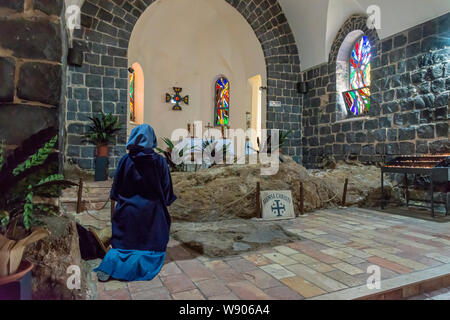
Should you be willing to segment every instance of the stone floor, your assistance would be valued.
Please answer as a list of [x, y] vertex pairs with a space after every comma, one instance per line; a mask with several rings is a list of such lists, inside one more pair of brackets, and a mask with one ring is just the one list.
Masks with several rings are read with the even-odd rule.
[[[450, 223], [441, 223], [375, 211], [355, 208], [323, 210], [292, 220], [290, 230], [305, 239], [285, 245], [218, 259], [213, 259], [199, 255], [174, 241], [170, 241], [165, 265], [160, 273], [154, 280], [147, 282], [127, 282], [113, 281], [105, 283], [97, 283], [97, 298], [102, 300], [117, 299], [221, 299], [225, 300], [244, 299], [283, 299], [296, 300], [331, 296], [345, 299], [345, 295], [339, 295], [352, 289], [365, 288], [369, 275], [366, 269], [373, 264], [379, 266], [381, 271], [381, 287], [389, 281], [399, 279], [409, 274], [414, 277], [416, 271], [423, 275], [439, 267], [450, 268]], [[94, 281], [97, 277], [92, 273]]]

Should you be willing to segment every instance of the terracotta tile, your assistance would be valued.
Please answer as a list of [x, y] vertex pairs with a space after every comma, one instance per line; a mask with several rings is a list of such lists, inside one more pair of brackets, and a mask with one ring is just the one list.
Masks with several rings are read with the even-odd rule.
[[176, 300], [205, 300], [205, 298], [198, 289], [194, 289], [194, 290], [187, 291], [176, 293], [175, 293], [172, 295], [175, 301]]
[[226, 282], [224, 283], [240, 281], [245, 279], [241, 272], [235, 270], [228, 266], [226, 267], [228, 268], [220, 268], [213, 270], [214, 274], [220, 279], [224, 281]]
[[296, 245], [296, 249], [297, 247], [301, 252], [302, 253], [310, 257], [325, 263], [331, 264], [340, 262], [340, 260], [332, 256], [323, 253], [319, 251], [310, 249], [306, 247], [307, 248], [300, 248], [302, 247]]
[[297, 261], [292, 259], [289, 257], [277, 252], [273, 253], [270, 253], [264, 254], [264, 258], [265, 257], [273, 261], [273, 263], [275, 263], [279, 264], [283, 266], [294, 264], [298, 263], [297, 262]]
[[243, 273], [243, 276], [250, 282], [262, 289], [266, 289], [277, 286], [280, 286], [281, 284], [279, 281], [267, 273], [260, 269], [249, 271]]
[[349, 258], [352, 257], [351, 255], [340, 250], [334, 249], [335, 248], [331, 248], [329, 249], [321, 250], [322, 253], [332, 256], [339, 259]]
[[292, 277], [290, 278], [286, 278], [281, 280], [282, 282], [293, 290], [297, 292], [302, 296], [306, 298], [310, 298], [316, 296], [321, 295], [326, 293], [327, 292], [315, 286], [304, 279], [300, 277]]
[[170, 293], [174, 293], [195, 289], [195, 285], [194, 284], [186, 275], [182, 274], [178, 274], [169, 276], [166, 277], [162, 277], [162, 281], [167, 288], [170, 292]]
[[398, 289], [384, 294], [383, 297], [384, 300], [402, 300], [403, 298], [403, 294], [402, 289]]
[[111, 280], [107, 282], [104, 282], [103, 285], [105, 291], [106, 291], [122, 289], [127, 288], [127, 283], [125, 282], [120, 281], [116, 280]]
[[368, 260], [364, 259], [355, 256], [350, 258], [344, 259], [341, 260], [349, 264], [354, 265], [366, 262]]
[[252, 254], [248, 255], [244, 255], [243, 257], [257, 266], [261, 266], [265, 265], [272, 264], [272, 261], [271, 261], [263, 256], [264, 255], [256, 254]]
[[241, 281], [237, 282], [229, 283], [228, 286], [238, 297], [244, 300], [270, 300], [270, 297], [263, 291], [252, 284], [248, 281]]
[[389, 261], [380, 257], [372, 256], [374, 257], [367, 258], [369, 262], [374, 264], [391, 270], [401, 274], [414, 272], [413, 271], [413, 270], [404, 266], [403, 266], [391, 261]]
[[180, 245], [172, 247], [171, 247], [167, 249], [167, 255], [170, 259], [175, 261], [179, 260], [183, 260], [190, 259], [194, 258], [194, 257], [190, 252]]
[[162, 287], [163, 285], [159, 277], [156, 277], [150, 281], [142, 281], [130, 282], [129, 281], [128, 286], [130, 293], [136, 293], [142, 291], [148, 290], [150, 289]]
[[275, 287], [264, 290], [266, 294], [270, 296], [272, 298], [278, 300], [303, 300], [304, 298], [303, 296], [286, 286], [277, 286], [279, 287]]
[[289, 257], [303, 264], [308, 265], [316, 264], [320, 263], [320, 261], [311, 257], [307, 255], [302, 253], [298, 253], [291, 256]]
[[177, 264], [188, 276], [192, 281], [197, 281], [209, 279], [214, 279], [216, 278], [214, 274], [201, 263], [199, 261], [195, 260], [181, 260], [183, 261], [178, 261]]
[[432, 291], [437, 290], [443, 287], [443, 277], [441, 277], [436, 279], [430, 280], [428, 280], [420, 284], [420, 289], [421, 293], [431, 292]]
[[291, 277], [295, 276], [296, 275], [282, 266], [277, 264], [271, 264], [273, 265], [269, 265], [263, 266], [260, 268], [275, 278], [279, 280], [284, 278]]
[[304, 279], [318, 287], [329, 292], [332, 292], [348, 288], [347, 286], [329, 277], [306, 266], [299, 264], [295, 264], [297, 265], [292, 265], [285, 267], [289, 270], [293, 272], [300, 277]]
[[175, 262], [170, 262], [168, 263], [163, 265], [163, 266], [159, 274], [159, 275], [163, 277], [165, 276], [169, 276], [182, 273], [182, 272], [178, 266]]
[[299, 253], [295, 250], [287, 246], [276, 246], [278, 247], [274, 247], [274, 249], [281, 253], [287, 256], [288, 256]]
[[240, 272], [244, 272], [254, 270], [258, 268], [258, 267], [251, 262], [245, 259], [239, 259], [235, 260], [225, 262], [235, 270]]
[[131, 299], [130, 294], [127, 288], [123, 288], [119, 289], [106, 291], [100, 292], [99, 291], [98, 296], [99, 300], [129, 300]]
[[353, 276], [346, 273], [340, 270], [335, 270], [325, 273], [325, 275], [335, 280], [348, 286], [349, 287], [354, 287], [362, 285], [367, 282], [365, 280], [360, 277]]
[[420, 295], [420, 285], [418, 284], [413, 284], [402, 288], [403, 292], [402, 294], [403, 298], [409, 298], [418, 295]]
[[223, 261], [221, 260], [213, 260], [211, 261], [205, 262], [204, 265], [208, 268], [213, 271], [219, 269], [225, 268], [225, 269], [230, 267]]
[[315, 264], [309, 265], [309, 267], [319, 272], [324, 273], [335, 270], [335, 268], [327, 264], [323, 263], [317, 263]]
[[206, 297], [217, 296], [225, 295], [230, 293], [230, 289], [225, 285], [224, 281], [220, 280], [205, 280], [196, 283], [197, 286], [200, 290]]
[[342, 262], [340, 263], [331, 265], [335, 268], [345, 272], [346, 273], [350, 275], [355, 275], [364, 273], [364, 271], [352, 265], [347, 263]]
[[172, 298], [167, 288], [162, 287], [160, 288], [155, 288], [135, 293], [132, 294], [132, 299], [135, 300], [172, 300]]

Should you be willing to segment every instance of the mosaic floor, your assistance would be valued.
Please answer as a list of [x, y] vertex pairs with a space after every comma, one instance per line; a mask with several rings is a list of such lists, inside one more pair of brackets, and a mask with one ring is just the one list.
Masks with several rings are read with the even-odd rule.
[[[290, 231], [299, 234], [304, 240], [284, 245], [220, 259], [213, 259], [198, 255], [172, 240], [169, 242], [168, 258], [160, 274], [153, 281], [128, 283], [117, 281], [112, 281], [105, 283], [97, 283], [97, 299], [221, 299], [225, 300], [246, 299], [256, 300], [263, 299], [348, 299], [350, 293], [358, 291], [371, 294], [366, 285], [368, 277], [367, 268], [372, 265], [379, 265], [381, 273], [381, 289], [389, 283], [407, 281], [419, 277], [450, 271], [450, 222], [441, 223], [357, 208], [324, 210], [293, 220]], [[93, 272], [91, 277], [96, 278]]]

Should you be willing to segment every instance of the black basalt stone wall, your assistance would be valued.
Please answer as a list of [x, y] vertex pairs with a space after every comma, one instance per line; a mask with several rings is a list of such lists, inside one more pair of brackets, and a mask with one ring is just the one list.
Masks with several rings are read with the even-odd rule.
[[0, 140], [5, 141], [7, 146], [13, 148], [26, 138], [42, 129], [52, 126], [58, 128], [59, 118], [64, 109], [63, 96], [63, 75], [65, 67], [64, 50], [64, 42], [65, 36], [63, 29], [64, 23], [61, 19], [64, 4], [63, 0], [46, 1], [42, 0], [9, 0], [0, 2]]
[[[450, 152], [448, 107], [450, 87], [450, 12], [442, 16], [380, 41], [366, 26], [366, 17], [354, 16], [350, 18], [339, 32], [331, 51], [329, 62], [305, 71], [304, 75], [310, 89], [304, 100], [303, 117], [303, 163], [308, 167], [319, 167], [325, 157], [334, 156], [338, 161], [352, 156], [365, 163], [385, 162], [398, 155], [405, 155]], [[373, 50], [372, 66], [371, 105], [369, 113], [363, 117], [350, 120], [339, 119], [338, 114], [336, 71], [336, 59], [341, 43], [348, 33], [355, 30], [361, 30], [371, 38]]]
[[[66, 152], [68, 159], [85, 169], [92, 169], [94, 160], [94, 146], [82, 144], [82, 136], [88, 124], [87, 119], [101, 110], [120, 116], [121, 122], [126, 128], [127, 114], [127, 84], [129, 63], [127, 53], [131, 33], [139, 17], [155, 0], [86, 0], [82, 8], [82, 28], [75, 31], [75, 44], [84, 50], [84, 63], [82, 67], [70, 67], [68, 72], [67, 113], [68, 146]], [[267, 128], [290, 129], [294, 132], [283, 151], [293, 156], [297, 161], [301, 161], [301, 97], [297, 94], [295, 86], [300, 74], [300, 64], [298, 51], [293, 34], [277, 0], [225, 0], [244, 16], [253, 29], [261, 44], [266, 60], [268, 80], [267, 101], [275, 100], [282, 102], [282, 108], [267, 108]], [[115, 145], [110, 152], [110, 172], [112, 175], [120, 157], [125, 153], [126, 129], [117, 136]]]

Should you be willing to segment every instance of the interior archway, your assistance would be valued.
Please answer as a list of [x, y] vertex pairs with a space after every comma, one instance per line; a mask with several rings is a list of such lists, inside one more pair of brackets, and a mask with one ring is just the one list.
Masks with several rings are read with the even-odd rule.
[[[187, 123], [203, 121], [203, 131], [207, 125], [213, 125], [215, 92], [214, 84], [219, 76], [225, 76], [230, 82], [230, 129], [246, 128], [246, 112], [254, 113], [252, 102], [253, 94], [252, 85], [247, 81], [256, 74], [260, 75], [262, 84], [266, 83], [266, 64], [263, 50], [252, 28], [239, 12], [222, 0], [194, 0], [187, 2], [182, 0], [159, 1], [148, 8], [141, 16], [135, 26], [131, 36], [128, 52], [128, 61], [140, 61], [146, 77], [144, 113], [143, 122], [153, 126], [159, 138], [170, 137], [173, 130], [187, 127]], [[172, 111], [172, 104], [165, 101], [165, 94], [173, 94], [173, 86], [182, 88], [181, 97], [189, 95], [189, 105], [181, 103], [182, 111]], [[255, 127], [265, 128], [265, 115], [254, 116]], [[259, 120], [259, 127], [255, 124]]]

